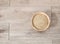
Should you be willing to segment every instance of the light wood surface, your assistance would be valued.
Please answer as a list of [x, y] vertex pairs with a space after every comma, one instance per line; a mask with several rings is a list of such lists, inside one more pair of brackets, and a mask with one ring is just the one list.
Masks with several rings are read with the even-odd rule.
[[[0, 44], [60, 44], [60, 0], [0, 0]], [[33, 29], [31, 25], [31, 18], [34, 12], [38, 12], [36, 11], [41, 11], [46, 12], [49, 16], [51, 20], [51, 25], [47, 31], [43, 32], [38, 32], [34, 30]]]

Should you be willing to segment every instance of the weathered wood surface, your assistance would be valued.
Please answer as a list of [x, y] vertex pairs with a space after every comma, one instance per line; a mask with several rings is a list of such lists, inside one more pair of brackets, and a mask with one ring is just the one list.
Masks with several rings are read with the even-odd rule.
[[[0, 44], [60, 44], [60, 0], [0, 0]], [[38, 32], [34, 30], [33, 29], [31, 23], [31, 19], [34, 12], [38, 12], [36, 11], [41, 11], [46, 12], [49, 16], [51, 20], [51, 25], [47, 31], [43, 32]]]

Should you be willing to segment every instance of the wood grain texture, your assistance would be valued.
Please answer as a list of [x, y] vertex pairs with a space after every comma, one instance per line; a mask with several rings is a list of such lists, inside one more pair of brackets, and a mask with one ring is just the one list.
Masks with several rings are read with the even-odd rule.
[[0, 7], [8, 7], [9, 5], [9, 0], [0, 0]]
[[[37, 0], [39, 1], [35, 0], [0, 0], [0, 29], [1, 27], [0, 33], [1, 31], [0, 36], [1, 36], [0, 39], [0, 43], [3, 44], [60, 44], [60, 0]], [[47, 31], [43, 32], [39, 32], [35, 31], [32, 27], [31, 20], [33, 13], [37, 12], [38, 11], [42, 11], [47, 13], [51, 20], [51, 24]], [[2, 30], [4, 29], [7, 31]], [[52, 5], [52, 9], [51, 7]]]

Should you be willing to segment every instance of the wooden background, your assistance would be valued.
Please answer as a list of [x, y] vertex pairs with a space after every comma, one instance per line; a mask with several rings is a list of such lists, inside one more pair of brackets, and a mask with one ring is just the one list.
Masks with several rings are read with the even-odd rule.
[[[0, 0], [0, 44], [60, 44], [60, 0]], [[44, 32], [38, 32], [34, 30], [33, 29], [31, 24], [31, 20], [33, 13], [38, 12], [36, 11], [41, 11], [46, 12], [49, 16], [51, 20], [51, 24], [48, 30]]]

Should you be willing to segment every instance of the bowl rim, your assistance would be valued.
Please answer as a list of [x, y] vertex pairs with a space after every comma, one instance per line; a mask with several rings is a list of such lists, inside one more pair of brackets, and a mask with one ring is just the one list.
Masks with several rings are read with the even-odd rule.
[[[33, 12], [32, 21], [32, 25], [33, 29], [35, 29], [37, 31], [43, 31], [47, 30], [47, 29], [50, 25], [50, 19], [48, 15], [44, 12], [35, 12], [34, 14]], [[39, 15], [37, 14], [42, 14], [46, 16], [48, 20], [48, 23], [46, 27], [44, 28], [46, 29], [40, 30], [41, 29], [37, 30], [39, 29], [34, 25], [34, 21], [33, 21], [36, 15]]]

